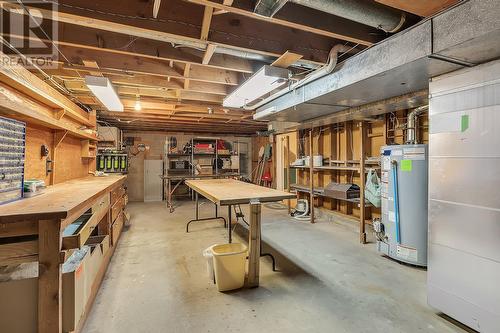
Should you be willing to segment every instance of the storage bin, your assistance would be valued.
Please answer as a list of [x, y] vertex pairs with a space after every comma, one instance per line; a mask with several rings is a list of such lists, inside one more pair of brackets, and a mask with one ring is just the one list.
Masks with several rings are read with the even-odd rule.
[[216, 245], [212, 247], [214, 268], [216, 283], [219, 291], [226, 291], [238, 289], [244, 286], [245, 272], [247, 253], [247, 248], [245, 245], [238, 243], [233, 243], [229, 244]]

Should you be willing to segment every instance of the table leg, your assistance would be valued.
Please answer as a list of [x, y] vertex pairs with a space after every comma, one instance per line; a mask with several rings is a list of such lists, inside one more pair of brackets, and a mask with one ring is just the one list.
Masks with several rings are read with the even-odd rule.
[[232, 210], [231, 212], [232, 206], [230, 205], [228, 205], [228, 219], [227, 223], [228, 229], [228, 242], [231, 243], [232, 243]]
[[167, 206], [169, 209], [170, 213], [174, 212], [173, 211], [172, 206], [172, 196], [171, 185], [171, 181], [169, 178], [167, 181], [168, 186], [167, 187], [168, 194], [167, 195]]
[[196, 208], [195, 209], [196, 212], [195, 215], [197, 221], [199, 218], [199, 199], [198, 192], [196, 192], [195, 195], [195, 204]]
[[62, 330], [62, 295], [61, 291], [62, 285], [61, 275], [60, 254], [62, 245], [61, 234], [61, 225], [59, 220], [40, 220], [38, 224], [38, 230], [39, 236], [38, 240], [39, 248], [38, 253], [39, 260], [38, 295], [38, 333], [60, 333]]
[[198, 192], [195, 192], [195, 219], [189, 221], [186, 226], [186, 231], [188, 234], [189, 230], [189, 225], [193, 222], [201, 221], [205, 221], [219, 219], [223, 221], [224, 222], [224, 226], [226, 226], [226, 219], [223, 217], [219, 217], [218, 214], [218, 208], [216, 203], [215, 202], [216, 212], [215, 210], [216, 215], [215, 217], [203, 218], [199, 219], [199, 197]]
[[259, 283], [260, 259], [261, 226], [261, 203], [250, 203], [250, 220], [249, 243], [249, 248], [248, 271], [248, 287], [258, 287]]

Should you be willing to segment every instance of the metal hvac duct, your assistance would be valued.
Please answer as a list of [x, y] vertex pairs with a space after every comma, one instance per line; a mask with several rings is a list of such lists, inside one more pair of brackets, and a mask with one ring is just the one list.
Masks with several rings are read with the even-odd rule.
[[425, 105], [420, 107], [416, 108], [409, 112], [407, 118], [408, 118], [407, 122], [406, 143], [407, 144], [418, 144], [417, 125], [417, 117], [421, 114], [428, 111], [429, 107], [428, 105]]
[[406, 19], [405, 13], [401, 11], [382, 5], [372, 1], [346, 0], [288, 0], [294, 3], [321, 11], [353, 21], [383, 30], [390, 33], [397, 32], [403, 25]]
[[274, 16], [287, 2], [291, 2], [303, 6], [311, 8], [366, 25], [392, 33], [397, 31], [405, 24], [406, 17], [404, 12], [377, 3], [372, 1], [346, 0], [259, 0], [255, 7], [254, 12], [258, 14], [270, 17]]

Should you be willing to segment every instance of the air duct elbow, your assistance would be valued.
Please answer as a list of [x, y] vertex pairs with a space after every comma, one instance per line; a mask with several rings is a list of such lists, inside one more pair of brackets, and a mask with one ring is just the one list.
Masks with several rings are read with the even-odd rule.
[[407, 117], [406, 136], [405, 144], [417, 144], [418, 142], [417, 127], [417, 119], [420, 114], [427, 112], [429, 107], [428, 105], [423, 105], [425, 106], [418, 107], [409, 112]]

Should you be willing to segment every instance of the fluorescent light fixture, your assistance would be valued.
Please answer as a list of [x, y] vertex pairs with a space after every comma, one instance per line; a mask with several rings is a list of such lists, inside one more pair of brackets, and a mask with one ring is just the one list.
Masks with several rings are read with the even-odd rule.
[[116, 92], [109, 79], [105, 77], [97, 76], [85, 76], [85, 82], [87, 86], [92, 92], [106, 108], [110, 111], [114, 111], [123, 112], [124, 108]]
[[229, 107], [240, 108], [254, 101], [268, 93], [280, 87], [289, 77], [289, 71], [284, 68], [274, 67], [269, 65], [265, 65], [255, 73], [246, 81], [234, 91], [223, 99], [223, 107]]

